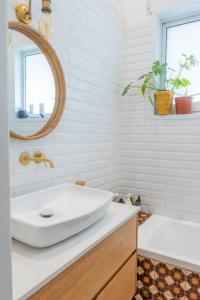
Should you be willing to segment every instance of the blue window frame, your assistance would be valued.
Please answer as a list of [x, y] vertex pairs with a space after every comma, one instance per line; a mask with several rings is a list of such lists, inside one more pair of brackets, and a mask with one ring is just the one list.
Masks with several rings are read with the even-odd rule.
[[[200, 62], [200, 12], [192, 15], [184, 15], [184, 17], [176, 17], [162, 23], [162, 61], [168, 63], [169, 66], [176, 70], [178, 69], [178, 65], [180, 61], [182, 54], [195, 55]], [[191, 86], [188, 90], [188, 93], [192, 95], [200, 92], [200, 64], [191, 71], [185, 71], [183, 76], [188, 78], [191, 82]], [[200, 96], [196, 96], [194, 100], [200, 100]]]

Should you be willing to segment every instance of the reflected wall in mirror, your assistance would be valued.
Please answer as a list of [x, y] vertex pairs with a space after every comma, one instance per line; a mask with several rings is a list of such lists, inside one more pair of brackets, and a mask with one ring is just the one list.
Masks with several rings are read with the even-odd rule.
[[26, 140], [40, 138], [48, 134], [55, 128], [61, 117], [64, 110], [65, 98], [65, 83], [63, 71], [55, 52], [48, 42], [35, 30], [29, 26], [20, 23], [10, 22], [9, 25], [9, 67], [8, 71], [9, 81], [9, 120], [11, 132], [11, 136], [17, 138]]

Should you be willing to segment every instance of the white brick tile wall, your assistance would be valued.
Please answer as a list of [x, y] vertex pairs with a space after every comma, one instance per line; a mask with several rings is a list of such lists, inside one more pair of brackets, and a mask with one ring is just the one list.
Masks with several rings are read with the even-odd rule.
[[[124, 43], [125, 31], [123, 19], [119, 11], [113, 8], [117, 1], [109, 0], [96, 0], [92, 1], [84, 0], [53, 1], [54, 32], [51, 42], [61, 60], [67, 81], [68, 89], [67, 105], [62, 121], [53, 133], [41, 140], [30, 142], [11, 141], [11, 185], [12, 195], [18, 195], [26, 192], [64, 182], [73, 182], [78, 179], [85, 179], [90, 186], [103, 188], [114, 191], [118, 190], [119, 184], [121, 178], [119, 160], [120, 155], [119, 142], [122, 122], [121, 118], [122, 104], [120, 93], [122, 84]], [[36, 150], [42, 150], [55, 161], [55, 169], [47, 169], [42, 165], [31, 165], [25, 168], [19, 164], [18, 157], [22, 151], [34, 152]], [[37, 26], [40, 15], [40, 1], [33, 1], [33, 25]], [[9, 20], [15, 19], [14, 10], [16, 1], [10, 0]]]
[[[137, 90], [133, 96], [129, 96], [124, 99], [122, 150], [122, 180], [121, 184], [124, 192], [133, 192], [140, 193], [143, 199], [143, 203], [149, 206], [151, 212], [184, 219], [196, 221], [200, 222], [200, 116], [170, 117], [162, 117], [152, 116], [152, 109], [148, 102], [145, 103]], [[149, 67], [153, 61], [153, 26], [149, 23], [130, 27], [127, 31], [126, 36], [124, 84], [128, 83], [131, 80], [135, 81], [139, 76], [149, 69]]]
[[[67, 81], [68, 87], [68, 93], [67, 106], [62, 121], [53, 133], [41, 140], [30, 142], [11, 141], [11, 181], [12, 195], [16, 195], [57, 184], [67, 182], [73, 182], [80, 178], [88, 181], [88, 185], [116, 191], [141, 193], [143, 203], [149, 206], [151, 212], [184, 219], [200, 222], [200, 200], [199, 196], [200, 188], [200, 119], [197, 115], [176, 118], [170, 117], [156, 117], [152, 115], [152, 109], [148, 102], [144, 102], [138, 90], [130, 97], [121, 98], [121, 87], [131, 80], [135, 81], [140, 75], [149, 70], [153, 59], [153, 27], [151, 23], [140, 24], [127, 28], [126, 33], [122, 17], [119, 10], [113, 10], [114, 0], [67, 0], [53, 1], [53, 8], [55, 24], [54, 34], [51, 41], [61, 60]], [[42, 150], [51, 158], [55, 160], [55, 169], [46, 169], [42, 166], [34, 165], [24, 168], [18, 163], [18, 157], [22, 151], [34, 152], [36, 150]], [[33, 13], [36, 27], [40, 14], [40, 3], [34, 1]], [[10, 0], [10, 20], [14, 18], [14, 1]]]

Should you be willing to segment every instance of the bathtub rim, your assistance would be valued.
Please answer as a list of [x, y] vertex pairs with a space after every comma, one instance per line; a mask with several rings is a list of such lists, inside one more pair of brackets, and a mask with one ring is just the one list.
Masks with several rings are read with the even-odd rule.
[[[160, 262], [178, 267], [178, 268], [193, 272], [198, 273], [200, 274], [200, 257], [199, 260], [195, 260], [184, 256], [178, 255], [168, 251], [164, 251], [158, 248], [150, 247], [148, 246], [148, 242], [154, 234], [155, 233], [150, 231], [151, 227], [149, 226], [152, 222], [152, 218], [156, 218], [159, 220], [167, 222], [171, 221], [181, 223], [192, 226], [195, 226], [200, 228], [200, 224], [168, 217], [162, 216], [155, 214], [153, 214], [150, 218], [143, 223], [139, 228], [138, 241], [138, 255], [144, 257]], [[157, 230], [158, 229], [165, 223], [161, 223], [160, 226], [155, 226], [155, 223], [154, 226]]]

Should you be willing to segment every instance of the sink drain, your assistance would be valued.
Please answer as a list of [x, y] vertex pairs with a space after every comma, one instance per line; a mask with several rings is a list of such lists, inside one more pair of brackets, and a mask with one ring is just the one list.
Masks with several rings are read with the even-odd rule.
[[45, 209], [41, 211], [39, 215], [40, 217], [45, 218], [50, 218], [54, 216], [54, 212], [52, 210], [48, 209]]

